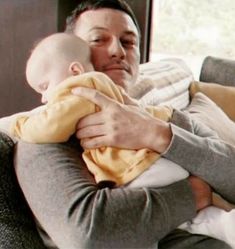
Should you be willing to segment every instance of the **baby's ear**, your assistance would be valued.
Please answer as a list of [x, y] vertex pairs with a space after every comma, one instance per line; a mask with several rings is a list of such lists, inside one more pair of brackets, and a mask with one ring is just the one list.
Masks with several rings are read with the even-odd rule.
[[69, 74], [74, 75], [72, 76], [79, 75], [85, 72], [83, 65], [79, 62], [77, 61], [75, 61], [71, 63], [69, 67]]

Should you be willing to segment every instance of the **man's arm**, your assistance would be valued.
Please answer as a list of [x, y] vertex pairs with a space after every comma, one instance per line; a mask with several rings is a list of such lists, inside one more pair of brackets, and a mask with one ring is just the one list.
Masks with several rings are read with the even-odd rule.
[[127, 106], [112, 102], [103, 95], [92, 89], [76, 88], [73, 93], [82, 96], [94, 102], [101, 107], [101, 111], [87, 116], [78, 123], [77, 137], [83, 139], [83, 146], [89, 148], [104, 146], [124, 147], [130, 149], [148, 148], [160, 153], [168, 159], [180, 165], [192, 174], [201, 178], [207, 182], [221, 195], [230, 202], [235, 203], [235, 168], [234, 164], [235, 158], [235, 148], [219, 140], [215, 133], [210, 130], [206, 127], [193, 121], [185, 114], [175, 111], [172, 121], [176, 126], [153, 117], [135, 106]]
[[59, 144], [37, 145], [20, 142], [17, 146], [15, 158], [16, 171], [19, 182], [31, 209], [37, 219], [59, 248], [67, 248], [71, 249], [84, 248], [116, 248], [151, 248], [163, 237], [183, 222], [195, 216], [195, 208], [194, 197], [189, 184], [187, 180], [182, 181], [161, 189], [131, 189], [125, 188], [107, 189], [98, 189], [92, 177], [89, 173], [81, 158], [78, 141], [76, 139], [69, 143]]
[[180, 165], [192, 174], [197, 176], [209, 183], [212, 188], [230, 202], [235, 203], [235, 167], [234, 163], [235, 159], [235, 147], [225, 143], [218, 139], [217, 135], [207, 127], [202, 124], [190, 119], [190, 115], [175, 110], [172, 121], [175, 125], [171, 126], [173, 135], [172, 138], [171, 143], [168, 149], [164, 154], [167, 159], [171, 160]]

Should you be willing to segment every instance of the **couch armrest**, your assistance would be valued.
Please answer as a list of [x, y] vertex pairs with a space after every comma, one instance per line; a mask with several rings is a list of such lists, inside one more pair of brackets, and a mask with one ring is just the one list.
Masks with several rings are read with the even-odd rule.
[[205, 82], [211, 82], [218, 83], [224, 85], [231, 86], [235, 86], [235, 60], [225, 59], [211, 56], [207, 56], [204, 60], [203, 62], [199, 80]]

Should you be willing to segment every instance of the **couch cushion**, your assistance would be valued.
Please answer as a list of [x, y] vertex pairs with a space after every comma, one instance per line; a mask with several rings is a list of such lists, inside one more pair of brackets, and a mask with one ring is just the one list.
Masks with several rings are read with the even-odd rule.
[[189, 103], [189, 93], [188, 88], [193, 79], [192, 73], [186, 65], [182, 59], [167, 59], [161, 60], [157, 62], [151, 62], [140, 65], [140, 74], [136, 84], [129, 90], [129, 95], [139, 100], [142, 105], [170, 105], [175, 108], [182, 109], [186, 107]]
[[4, 133], [0, 132], [0, 249], [46, 249], [42, 242], [37, 232], [33, 218], [31, 213], [25, 201], [22, 193], [16, 179], [13, 166], [13, 151], [14, 145], [11, 139]]
[[234, 106], [235, 102], [235, 87], [227, 86], [223, 86], [219, 84], [213, 83], [198, 82], [194, 81], [190, 86], [190, 94], [192, 98], [197, 92], [201, 92], [203, 93], [211, 99], [229, 116], [229, 118], [235, 121], [235, 110]]
[[200, 81], [207, 82], [211, 82], [218, 83], [224, 85], [231, 86], [235, 86], [235, 60], [227, 59], [211, 56], [207, 56], [204, 60], [202, 66], [200, 76]]
[[190, 104], [187, 108], [187, 111], [191, 114], [190, 116], [200, 122], [206, 125], [213, 130], [218, 134], [219, 138], [232, 145], [235, 146], [235, 135], [231, 136], [231, 134], [235, 134], [235, 123], [231, 120], [229, 118], [223, 111], [222, 109], [215, 104], [212, 100], [202, 93], [198, 92], [194, 96]]

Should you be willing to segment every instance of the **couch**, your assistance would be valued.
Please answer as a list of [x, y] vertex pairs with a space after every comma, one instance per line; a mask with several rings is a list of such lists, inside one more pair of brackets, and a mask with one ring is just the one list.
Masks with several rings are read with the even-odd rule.
[[[235, 61], [207, 56], [203, 62], [200, 77], [200, 82], [194, 82], [192, 75], [187, 67], [179, 60], [166, 60], [160, 63], [160, 68], [158, 65], [158, 70], [154, 72], [156, 64], [146, 64], [142, 66], [142, 73], [138, 83], [131, 93], [132, 96], [140, 99], [143, 104], [171, 104], [177, 108], [185, 108], [188, 104], [190, 100], [188, 96], [194, 97], [197, 91], [203, 92], [215, 101], [222, 109], [230, 103], [224, 103], [224, 97], [218, 100], [218, 96], [223, 95], [223, 90], [227, 94], [229, 91], [229, 100], [235, 100], [235, 94], [232, 86], [235, 86]], [[14, 173], [13, 162], [14, 142], [4, 133], [0, 131], [0, 198], [1, 202], [0, 209], [0, 249], [41, 249], [45, 248], [37, 232], [33, 217], [21, 191], [19, 187]], [[231, 122], [235, 115], [232, 108], [225, 108], [225, 112]], [[163, 95], [173, 86], [176, 80], [177, 83], [173, 89], [174, 94], [177, 93], [176, 96]], [[213, 94], [214, 88], [216, 89], [215, 99]], [[215, 83], [211, 85], [204, 82], [212, 82]], [[218, 83], [223, 87], [218, 89]], [[211, 91], [210, 86], [213, 86], [213, 91]], [[225, 87], [230, 85], [230, 88]], [[187, 92], [185, 95], [185, 89]]]

